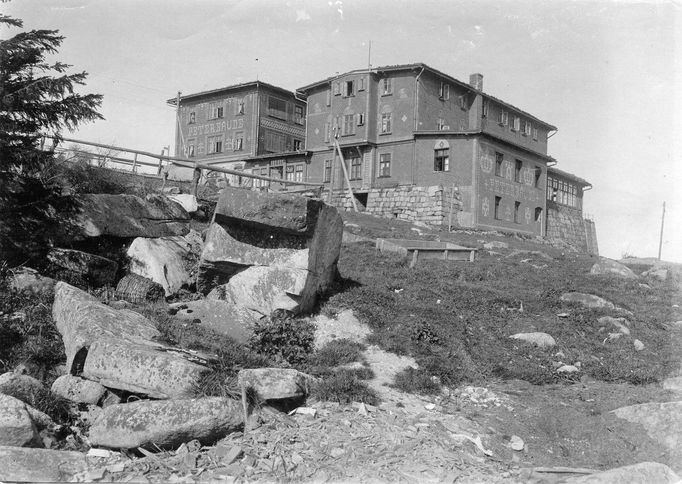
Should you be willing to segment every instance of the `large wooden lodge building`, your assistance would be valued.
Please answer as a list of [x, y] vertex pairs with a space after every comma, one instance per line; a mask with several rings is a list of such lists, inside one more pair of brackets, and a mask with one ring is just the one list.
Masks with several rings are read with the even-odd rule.
[[[258, 81], [179, 97], [176, 153], [187, 158], [261, 175], [322, 184], [330, 202], [345, 209], [352, 207], [348, 185], [359, 208], [378, 215], [458, 227], [502, 230], [562, 239], [591, 253], [598, 253], [594, 223], [582, 217], [583, 192], [592, 187], [585, 180], [555, 168], [556, 160], [547, 154], [548, 140], [557, 127], [483, 91], [483, 75], [473, 73], [466, 84], [423, 63], [354, 70], [312, 83], [292, 92]], [[336, 146], [337, 142], [345, 163], [345, 175]], [[258, 187], [268, 183], [256, 180], [251, 184]], [[177, 105], [177, 99], [170, 99], [169, 104]]]

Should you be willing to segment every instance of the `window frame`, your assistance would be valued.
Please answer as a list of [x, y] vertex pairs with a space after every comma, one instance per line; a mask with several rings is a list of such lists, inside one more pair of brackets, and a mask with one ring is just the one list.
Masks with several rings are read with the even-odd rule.
[[294, 105], [294, 123], [298, 125], [302, 125], [304, 124], [305, 112], [304, 107], [299, 105]]
[[196, 111], [190, 111], [188, 115], [188, 123], [186, 124], [196, 124]]
[[392, 87], [392, 78], [388, 77], [384, 77], [383, 79], [382, 77], [382, 96], [387, 96], [392, 95], [393, 92]]
[[502, 197], [500, 196], [495, 196], [494, 199], [494, 219], [497, 220], [501, 220], [500, 215], [500, 209]]
[[207, 136], [207, 155], [219, 154], [223, 152], [223, 135], [216, 135], [212, 136]]
[[450, 85], [444, 81], [441, 81], [439, 91], [439, 99], [442, 100], [449, 100], [450, 96]]
[[513, 219], [514, 223], [519, 224], [521, 223], [519, 219], [519, 215], [520, 211], [521, 203], [520, 201], [515, 201], [514, 204], [514, 217]]
[[350, 80], [344, 81], [343, 88], [343, 97], [345, 98], [350, 97], [354, 97], [356, 94], [356, 86], [355, 81], [356, 80], [352, 79]]
[[440, 148], [434, 150], [434, 172], [449, 172], [449, 148]]
[[503, 153], [495, 152], [495, 176], [502, 177], [504, 176], [503, 169], [504, 157]]
[[243, 137], [243, 133], [236, 133], [235, 136], [233, 146], [233, 151], [242, 151], [243, 149], [243, 143], [244, 139]]
[[392, 113], [382, 113], [381, 122], [381, 127], [380, 134], [391, 134], [392, 132]]
[[507, 126], [509, 122], [509, 119], [508, 112], [504, 110], [501, 110], [498, 117], [498, 124], [502, 126]]
[[323, 183], [330, 183], [331, 181], [332, 167], [333, 160], [324, 160], [323, 175]]
[[302, 140], [298, 139], [293, 139], [293, 151], [301, 151], [303, 144]]
[[363, 126], [365, 123], [365, 113], [358, 113], [357, 116], [357, 126]]
[[391, 157], [392, 159], [391, 153], [381, 153], [379, 156], [379, 163], [378, 178], [389, 178], [391, 175]]
[[343, 114], [342, 136], [351, 136], [355, 134], [355, 114], [348, 114], [344, 115]]
[[520, 183], [522, 182], [521, 175], [523, 168], [523, 161], [518, 159], [515, 159], [514, 176], [514, 182]]
[[349, 175], [349, 180], [351, 181], [362, 180], [362, 169], [363, 161], [360, 156], [351, 157], [348, 161]]
[[[268, 116], [284, 121], [288, 121], [288, 115], [287, 110], [288, 104], [286, 100], [276, 97], [277, 96], [268, 95], [268, 103], [267, 108]], [[272, 101], [280, 102], [283, 103], [283, 111], [277, 108], [272, 106]]]

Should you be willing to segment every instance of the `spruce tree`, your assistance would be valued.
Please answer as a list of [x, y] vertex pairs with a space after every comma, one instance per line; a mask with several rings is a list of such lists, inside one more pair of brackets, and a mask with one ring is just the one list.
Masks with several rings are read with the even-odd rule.
[[[64, 38], [55, 30], [32, 30], [19, 33], [6, 40], [0, 40], [0, 260], [15, 264], [38, 258], [47, 250], [57, 234], [77, 208], [75, 201], [69, 196], [62, 193], [62, 187], [54, 169], [55, 157], [53, 151], [42, 149], [41, 140], [50, 135], [49, 146], [56, 146], [64, 129], [72, 131], [82, 122], [104, 119], [97, 111], [101, 104], [102, 96], [91, 94], [81, 95], [74, 90], [79, 85], [83, 85], [87, 76], [86, 72], [68, 74], [69, 65], [58, 62], [47, 62], [46, 57], [56, 54]], [[0, 14], [0, 28], [22, 28], [23, 21]]]

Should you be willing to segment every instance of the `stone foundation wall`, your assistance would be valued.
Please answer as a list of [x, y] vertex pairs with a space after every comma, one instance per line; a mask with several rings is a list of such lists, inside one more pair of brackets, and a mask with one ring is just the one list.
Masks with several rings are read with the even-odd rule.
[[[417, 186], [399, 186], [392, 188], [380, 188], [372, 189], [367, 192], [367, 201], [365, 206], [356, 200], [359, 210], [379, 216], [389, 218], [396, 218], [401, 220], [422, 222], [431, 225], [447, 225], [452, 205], [452, 226], [458, 226], [458, 214], [462, 208], [461, 196], [457, 188], [454, 192], [454, 200], [452, 188], [445, 189], [440, 186], [421, 187]], [[352, 203], [347, 192], [340, 191], [335, 193], [332, 201], [333, 205], [345, 210], [353, 210]]]
[[557, 239], [567, 243], [583, 252], [598, 255], [598, 249], [595, 222], [583, 219], [581, 210], [557, 204], [551, 201], [547, 201], [547, 228], [546, 237], [549, 239]]

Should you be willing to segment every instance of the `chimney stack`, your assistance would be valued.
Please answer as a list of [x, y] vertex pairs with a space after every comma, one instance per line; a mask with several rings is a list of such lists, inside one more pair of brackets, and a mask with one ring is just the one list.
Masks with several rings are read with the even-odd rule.
[[482, 91], [483, 87], [483, 75], [479, 73], [475, 73], [470, 75], [470, 80], [469, 82], [472, 87], [477, 90]]

